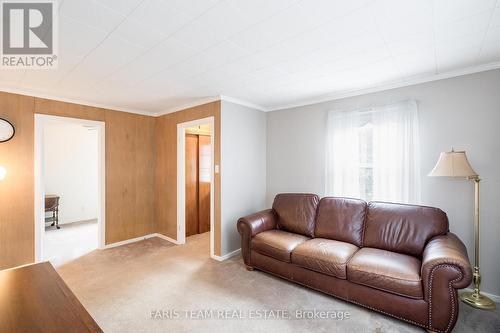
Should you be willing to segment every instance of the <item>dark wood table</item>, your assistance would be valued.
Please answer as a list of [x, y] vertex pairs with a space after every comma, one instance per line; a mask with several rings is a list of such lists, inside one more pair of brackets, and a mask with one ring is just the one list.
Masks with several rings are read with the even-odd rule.
[[59, 203], [60, 197], [56, 195], [46, 195], [45, 198], [45, 213], [49, 212], [51, 213], [51, 217], [45, 217], [45, 223], [51, 223], [51, 226], [56, 226], [56, 229], [60, 229], [59, 224]]
[[0, 332], [103, 332], [100, 328], [55, 270], [50, 263], [46, 262], [9, 270], [0, 271]]

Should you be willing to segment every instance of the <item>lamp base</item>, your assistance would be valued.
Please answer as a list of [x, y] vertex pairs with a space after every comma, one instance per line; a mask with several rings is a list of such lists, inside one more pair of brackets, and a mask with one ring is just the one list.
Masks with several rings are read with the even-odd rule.
[[465, 303], [473, 307], [478, 309], [493, 310], [497, 307], [496, 306], [495, 302], [486, 296], [482, 295], [481, 293], [477, 293], [473, 291], [471, 292], [464, 292], [459, 295], [460, 299]]

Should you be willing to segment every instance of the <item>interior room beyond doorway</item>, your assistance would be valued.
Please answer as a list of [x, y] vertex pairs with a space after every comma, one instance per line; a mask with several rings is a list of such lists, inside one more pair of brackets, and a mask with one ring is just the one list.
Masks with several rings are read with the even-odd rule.
[[212, 153], [211, 144], [211, 138], [212, 132], [211, 125], [207, 123], [202, 125], [193, 126], [186, 129], [185, 134], [185, 198], [186, 202], [185, 209], [186, 224], [185, 235], [186, 237], [211, 231], [210, 230], [210, 205]]

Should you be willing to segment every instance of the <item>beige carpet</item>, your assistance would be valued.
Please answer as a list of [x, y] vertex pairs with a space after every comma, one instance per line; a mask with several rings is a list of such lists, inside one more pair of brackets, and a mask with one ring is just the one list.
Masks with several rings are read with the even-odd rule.
[[[105, 332], [325, 332], [423, 332], [419, 328], [294, 284], [258, 271], [247, 272], [239, 256], [220, 263], [209, 258], [209, 233], [188, 238], [188, 243], [180, 247], [158, 238], [155, 238], [108, 250], [97, 250], [59, 268], [60, 274]], [[488, 312], [474, 310], [462, 304], [456, 332], [500, 332], [500, 311]], [[287, 313], [293, 318], [296, 310], [330, 311], [330, 317], [340, 311], [349, 313], [348, 319], [340, 320], [314, 319], [289, 319]], [[266, 320], [254, 318], [259, 315], [270, 317]], [[152, 313], [158, 319], [151, 319]], [[230, 310], [223, 313], [217, 310]], [[281, 315], [287, 318], [277, 319]]]

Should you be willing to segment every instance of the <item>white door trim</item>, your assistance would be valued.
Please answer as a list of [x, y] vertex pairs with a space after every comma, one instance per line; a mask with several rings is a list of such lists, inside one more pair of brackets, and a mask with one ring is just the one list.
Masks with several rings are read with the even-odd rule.
[[185, 244], [186, 240], [185, 233], [185, 137], [186, 129], [190, 127], [206, 124], [210, 124], [211, 128], [211, 175], [210, 198], [210, 256], [215, 258], [214, 243], [214, 224], [215, 208], [214, 200], [215, 186], [215, 143], [215, 119], [213, 116], [204, 118], [177, 124], [177, 235], [176, 244]]
[[44, 199], [45, 195], [44, 190], [43, 167], [43, 138], [44, 124], [48, 121], [55, 121], [92, 126], [97, 127], [98, 133], [98, 162], [99, 166], [98, 171], [98, 245], [99, 249], [105, 248], [105, 123], [100, 121], [54, 116], [49, 115], [35, 114], [34, 151], [34, 167], [35, 185], [34, 198], [35, 218], [34, 222], [35, 238], [35, 262], [39, 262], [43, 261], [43, 251], [44, 221], [45, 217], [44, 208]]

